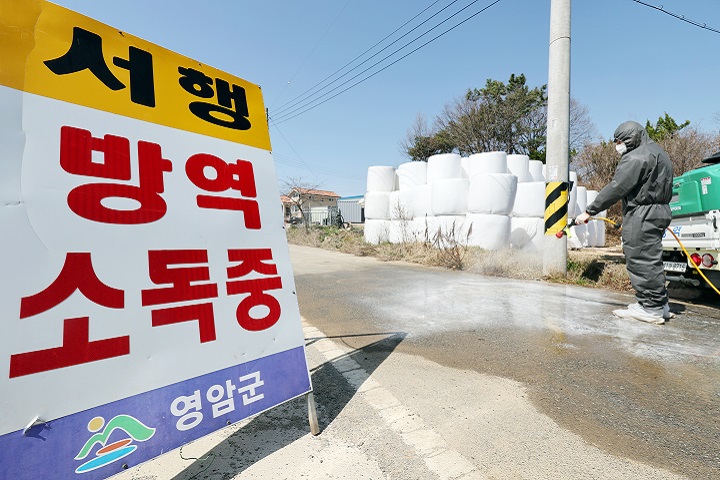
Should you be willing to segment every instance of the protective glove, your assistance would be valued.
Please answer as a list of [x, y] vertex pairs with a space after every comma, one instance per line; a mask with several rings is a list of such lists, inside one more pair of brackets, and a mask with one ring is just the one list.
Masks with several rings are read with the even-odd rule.
[[591, 216], [588, 212], [584, 212], [583, 213], [577, 216], [575, 220], [576, 225], [580, 225], [586, 223], [587, 223]]

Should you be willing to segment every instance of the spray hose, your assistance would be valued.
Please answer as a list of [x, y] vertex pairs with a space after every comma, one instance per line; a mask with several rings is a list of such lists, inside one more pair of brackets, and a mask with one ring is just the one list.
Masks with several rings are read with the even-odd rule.
[[714, 291], [720, 295], [720, 292], [710, 281], [700, 269], [682, 243], [676, 234], [669, 228], [667, 229], [673, 236], [678, 243], [688, 259], [690, 263], [701, 276]]
[[[667, 229], [673, 236], [685, 254], [690, 263], [711, 288], [720, 296], [720, 291], [715, 287], [697, 265], [676, 234], [668, 227]], [[608, 218], [602, 217], [592, 217], [587, 220], [602, 220], [612, 225], [616, 230], [623, 227], [619, 224]], [[555, 234], [557, 238], [562, 238], [562, 236], [567, 235], [570, 227], [578, 224], [574, 218], [563, 230]]]

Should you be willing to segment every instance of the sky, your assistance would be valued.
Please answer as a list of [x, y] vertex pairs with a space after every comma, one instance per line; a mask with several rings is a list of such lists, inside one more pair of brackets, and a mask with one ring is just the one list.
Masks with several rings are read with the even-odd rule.
[[[363, 195], [369, 165], [399, 165], [407, 161], [399, 146], [420, 113], [431, 123], [446, 105], [470, 89], [484, 86], [487, 79], [507, 81], [511, 74], [524, 74], [531, 88], [548, 82], [548, 59], [550, 0], [502, 0], [482, 11], [496, 0], [369, 0], [272, 0], [268, 1], [222, 0], [189, 1], [185, 0], [57, 0], [53, 2], [188, 57], [261, 86], [270, 117], [270, 134], [279, 186], [292, 179], [304, 186], [334, 191], [342, 196]], [[571, 23], [571, 96], [588, 108], [598, 139], [609, 139], [617, 126], [627, 120], [654, 122], [666, 112], [679, 122], [688, 120], [702, 131], [718, 132], [720, 63], [720, 29], [720, 0], [643, 0], [708, 28], [702, 28], [633, 0], [573, 0]], [[467, 8], [416, 41], [409, 42], [465, 7]], [[302, 103], [302, 96], [320, 91], [314, 103]], [[479, 13], [435, 40], [431, 40], [476, 13]], [[387, 59], [361, 74], [361, 72], [389, 55]], [[383, 68], [378, 74], [353, 85]], [[354, 71], [331, 83], [356, 66]]]

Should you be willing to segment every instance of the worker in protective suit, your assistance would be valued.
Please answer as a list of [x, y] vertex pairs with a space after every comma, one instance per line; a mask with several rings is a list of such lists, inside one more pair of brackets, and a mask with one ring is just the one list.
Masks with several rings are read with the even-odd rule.
[[577, 224], [587, 222], [588, 218], [599, 213], [621, 200], [623, 218], [622, 231], [623, 249], [630, 281], [636, 292], [637, 303], [629, 305], [627, 309], [615, 310], [614, 314], [622, 318], [631, 318], [649, 323], [662, 324], [672, 316], [669, 309], [662, 255], [662, 237], [671, 220], [670, 202], [672, 195], [673, 168], [669, 156], [659, 145], [650, 139], [644, 127], [637, 122], [629, 121], [621, 124], [614, 132], [616, 148], [621, 157], [613, 180], [601, 190], [596, 198], [576, 220]]

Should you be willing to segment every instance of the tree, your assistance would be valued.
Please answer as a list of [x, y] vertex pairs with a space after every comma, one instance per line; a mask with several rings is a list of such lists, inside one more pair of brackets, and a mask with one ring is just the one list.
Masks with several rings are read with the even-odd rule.
[[600, 190], [611, 181], [615, 174], [620, 158], [616, 151], [614, 141], [602, 141], [598, 143], [585, 145], [571, 163], [571, 170], [576, 171], [580, 182], [590, 190]]
[[309, 231], [309, 223], [307, 220], [307, 214], [304, 209], [306, 197], [301, 193], [310, 190], [316, 190], [319, 186], [316, 184], [310, 184], [300, 177], [289, 177], [281, 181], [281, 189], [289, 199], [290, 203], [297, 208], [300, 213], [306, 231]]
[[405, 138], [399, 144], [401, 152], [413, 161], [425, 161], [432, 155], [443, 153], [449, 153], [453, 151], [454, 147], [451, 143], [446, 132], [435, 129], [431, 130], [427, 125], [427, 121], [422, 114], [418, 114], [414, 124], [408, 131]]
[[[657, 124], [653, 126], [648, 120], [646, 128], [650, 137], [654, 139], [668, 154], [673, 164], [673, 175], [677, 176], [703, 165], [701, 160], [720, 150], [720, 134], [712, 134], [699, 131], [696, 127], [690, 125], [689, 121], [679, 124], [671, 117], [666, 112], [664, 116], [659, 118]], [[582, 184], [591, 189], [600, 190], [612, 180], [620, 159], [615, 150], [614, 142], [610, 140], [586, 144], [573, 160], [571, 167], [577, 172]]]
[[699, 167], [703, 165], [700, 161], [718, 151], [720, 144], [720, 135], [716, 134], [715, 135], [699, 131], [696, 127], [687, 127], [687, 124], [681, 131], [677, 131], [672, 135], [665, 136], [657, 141], [668, 154], [673, 164], [674, 175], [678, 176], [688, 171]]
[[689, 125], [691, 121], [687, 120], [679, 126], [676, 121], [665, 112], [664, 117], [659, 117], [656, 125], [654, 126], [647, 120], [646, 125], [646, 129], [650, 138], [657, 142], [673, 137], [677, 133]]
[[446, 106], [438, 121], [441, 130], [446, 131], [451, 142], [461, 154], [466, 155], [487, 151], [505, 151], [509, 153], [525, 153], [534, 157], [545, 142], [545, 126], [537, 119], [542, 117], [541, 109], [547, 105], [546, 86], [530, 89], [523, 74], [516, 76], [512, 74], [506, 84], [499, 80], [488, 79], [482, 89], [469, 89], [464, 97]]
[[[424, 120], [414, 125], [401, 147], [404, 154], [412, 159], [436, 153], [456, 152], [463, 155], [492, 151], [527, 154], [530, 158], [545, 161], [545, 154], [547, 123], [547, 85], [530, 88], [523, 73], [517, 76], [512, 74], [507, 83], [489, 78], [482, 89], [469, 89], [463, 97], [447, 103], [441, 114], [436, 118], [433, 130], [428, 129]], [[587, 107], [571, 98], [570, 125], [570, 147], [573, 154], [580, 150], [585, 143], [589, 142], [594, 133], [594, 126], [590, 120]]]
[[[592, 144], [588, 143], [583, 147], [573, 159], [570, 166], [571, 170], [577, 171], [578, 177], [578, 183], [590, 190], [594, 190], [599, 191], [607, 185], [614, 177], [620, 158], [616, 150], [614, 141], [610, 140]], [[608, 216], [611, 218], [621, 218], [621, 210], [619, 202], [608, 209]]]
[[578, 154], [584, 146], [592, 141], [596, 137], [597, 133], [596, 128], [590, 117], [589, 111], [588, 107], [582, 104], [574, 98], [570, 98], [570, 121], [569, 146], [571, 158]]

